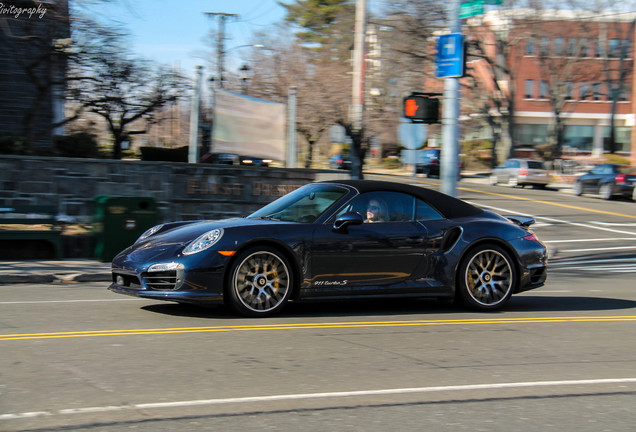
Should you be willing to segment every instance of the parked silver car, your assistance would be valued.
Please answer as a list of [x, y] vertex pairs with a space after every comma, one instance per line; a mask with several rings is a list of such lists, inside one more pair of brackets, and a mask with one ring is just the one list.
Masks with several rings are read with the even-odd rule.
[[530, 185], [534, 187], [543, 188], [549, 183], [551, 179], [550, 172], [542, 161], [527, 159], [509, 159], [503, 164], [492, 171], [490, 178], [491, 185], [504, 184], [512, 186], [522, 186]]

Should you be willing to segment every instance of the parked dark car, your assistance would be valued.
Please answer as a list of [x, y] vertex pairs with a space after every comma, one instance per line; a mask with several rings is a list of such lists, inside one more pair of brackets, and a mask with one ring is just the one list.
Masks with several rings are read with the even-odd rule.
[[247, 217], [222, 220], [185, 221], [168, 223], [151, 228], [131, 246], [116, 256], [112, 263], [112, 291], [144, 298], [198, 304], [226, 303], [239, 313], [248, 316], [266, 316], [278, 312], [288, 301], [392, 297], [424, 297], [454, 299], [476, 310], [492, 310], [502, 308], [513, 294], [543, 286], [546, 276], [547, 248], [528, 227], [535, 221], [531, 218], [518, 216], [501, 216], [436, 191], [406, 184], [359, 180], [308, 184], [274, 201]]
[[493, 170], [490, 177], [490, 184], [495, 185], [502, 183], [513, 187], [518, 186], [523, 187], [527, 185], [540, 188], [544, 188], [550, 182], [551, 178], [550, 172], [542, 161], [538, 160], [513, 158], [506, 161], [500, 166]]
[[574, 184], [574, 195], [580, 195], [586, 193], [598, 194], [602, 198], [608, 200], [616, 196], [620, 196], [628, 198], [632, 198], [634, 193], [634, 189], [636, 182], [636, 168], [632, 168], [618, 164], [602, 164], [595, 167], [585, 174], [577, 178]]
[[440, 163], [441, 149], [437, 148], [427, 148], [417, 152], [416, 161], [416, 173], [424, 174], [428, 177], [433, 176], [440, 176]]
[[257, 157], [245, 156], [239, 156], [240, 164], [241, 165], [252, 166], [267, 167], [272, 163], [272, 159], [266, 159]]
[[207, 153], [201, 157], [199, 161], [201, 163], [206, 163], [226, 165], [234, 165], [240, 163], [239, 155], [230, 153]]
[[352, 165], [352, 160], [350, 155], [342, 154], [336, 154], [331, 156], [329, 160], [329, 169], [335, 169], [350, 170]]

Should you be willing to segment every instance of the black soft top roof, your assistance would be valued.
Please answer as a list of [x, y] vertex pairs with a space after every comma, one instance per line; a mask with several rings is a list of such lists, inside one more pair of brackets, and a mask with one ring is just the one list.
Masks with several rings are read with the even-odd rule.
[[384, 181], [364, 180], [335, 180], [324, 182], [325, 183], [343, 184], [354, 188], [361, 193], [376, 191], [382, 191], [401, 192], [410, 194], [430, 204], [446, 218], [450, 219], [457, 218], [475, 216], [482, 213], [483, 210], [454, 197], [426, 188], [407, 184]]

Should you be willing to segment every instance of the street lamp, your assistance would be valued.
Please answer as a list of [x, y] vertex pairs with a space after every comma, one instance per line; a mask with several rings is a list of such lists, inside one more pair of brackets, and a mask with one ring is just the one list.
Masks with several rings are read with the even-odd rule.
[[243, 65], [239, 70], [239, 76], [241, 81], [241, 85], [242, 93], [246, 95], [247, 95], [248, 83], [249, 77], [250, 79], [249, 73], [250, 69], [248, 65], [247, 64], [243, 64]]

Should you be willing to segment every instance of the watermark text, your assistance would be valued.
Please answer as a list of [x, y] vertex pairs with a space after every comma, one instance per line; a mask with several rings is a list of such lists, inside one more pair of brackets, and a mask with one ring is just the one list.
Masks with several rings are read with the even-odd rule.
[[5, 15], [12, 16], [17, 19], [24, 15], [32, 18], [34, 15], [41, 19], [44, 17], [47, 11], [46, 7], [42, 6], [42, 4], [38, 4], [37, 7], [33, 6], [28, 8], [18, 7], [12, 4], [6, 4], [0, 1], [0, 16]]

